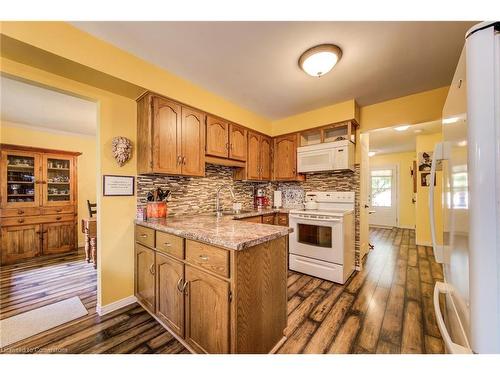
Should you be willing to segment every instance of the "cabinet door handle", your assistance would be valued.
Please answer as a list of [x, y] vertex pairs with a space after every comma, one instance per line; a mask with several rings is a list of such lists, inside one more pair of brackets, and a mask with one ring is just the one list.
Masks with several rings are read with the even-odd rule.
[[184, 156], [182, 157], [183, 165], [186, 165], [186, 156]]
[[169, 247], [173, 246], [172, 245], [171, 243], [167, 242], [166, 243], [165, 241], [164, 246]]
[[154, 267], [154, 263], [152, 263], [149, 268], [149, 272], [153, 275], [155, 274]]
[[204, 261], [208, 261], [209, 257], [206, 255], [205, 255], [201, 254], [203, 255], [199, 255], [200, 260]]
[[177, 287], [176, 285], [178, 291], [181, 293], [183, 292], [181, 284], [182, 284], [183, 279], [181, 278], [180, 278], [177, 283]]
[[227, 143], [225, 143], [225, 149], [228, 150], [229, 148], [229, 144]]
[[18, 221], [17, 219], [18, 223], [24, 223], [25, 219], [18, 219]]
[[177, 158], [177, 163], [179, 166], [182, 162], [182, 156], [179, 155]]
[[186, 288], [189, 282], [187, 281], [185, 281], [182, 287], [182, 293], [183, 291], [186, 296], [188, 294]]
[[146, 238], [149, 236], [146, 234], [141, 234], [140, 237], [142, 238]]

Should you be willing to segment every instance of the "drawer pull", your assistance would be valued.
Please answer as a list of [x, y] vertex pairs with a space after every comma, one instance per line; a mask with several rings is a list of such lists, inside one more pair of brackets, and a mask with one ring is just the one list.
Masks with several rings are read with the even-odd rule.
[[149, 268], [149, 272], [153, 275], [155, 274], [154, 268], [154, 264], [155, 263], [151, 264]]
[[19, 216], [20, 215], [24, 214], [25, 211], [20, 209], [18, 211]]
[[18, 223], [24, 223], [25, 220], [23, 219], [18, 219]]
[[57, 209], [56, 212], [58, 213], [62, 212], [62, 209]]
[[165, 241], [164, 246], [169, 247], [173, 246], [172, 245], [171, 243], [167, 242], [166, 243]]
[[149, 236], [146, 234], [141, 234], [140, 237], [142, 238], [146, 238]]
[[209, 257], [206, 255], [199, 255], [200, 260], [204, 261], [208, 261]]
[[60, 220], [63, 218], [61, 216], [57, 216], [56, 219], [56, 220]]

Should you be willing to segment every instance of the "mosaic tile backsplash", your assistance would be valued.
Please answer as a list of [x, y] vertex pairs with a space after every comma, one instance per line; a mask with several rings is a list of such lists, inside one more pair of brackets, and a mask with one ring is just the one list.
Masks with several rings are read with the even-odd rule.
[[[217, 188], [223, 184], [227, 184], [233, 188], [237, 202], [241, 203], [244, 209], [253, 209], [253, 193], [255, 188], [264, 188], [271, 203], [273, 198], [273, 192], [278, 189], [282, 191], [282, 202], [284, 208], [302, 208], [306, 191], [355, 191], [355, 217], [356, 265], [359, 266], [359, 164], [355, 164], [355, 172], [350, 171], [333, 173], [329, 172], [309, 174], [304, 182], [270, 182], [262, 183], [252, 182], [234, 181], [232, 177], [232, 168], [218, 165], [206, 164], [206, 177], [160, 176], [137, 176], [137, 204], [140, 208], [146, 204], [146, 196], [148, 192], [159, 187], [170, 190], [172, 194], [168, 207], [168, 215], [172, 216], [211, 212], [215, 211], [215, 200]], [[221, 192], [221, 204], [224, 209], [232, 209], [232, 199], [228, 190], [224, 188]]]

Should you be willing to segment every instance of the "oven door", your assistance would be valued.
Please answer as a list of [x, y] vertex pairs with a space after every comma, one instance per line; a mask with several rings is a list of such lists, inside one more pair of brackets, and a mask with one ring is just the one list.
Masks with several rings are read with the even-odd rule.
[[289, 249], [291, 254], [293, 254], [339, 264], [343, 264], [343, 249], [342, 218], [319, 219], [305, 218], [290, 214], [290, 225], [293, 229], [290, 239]]

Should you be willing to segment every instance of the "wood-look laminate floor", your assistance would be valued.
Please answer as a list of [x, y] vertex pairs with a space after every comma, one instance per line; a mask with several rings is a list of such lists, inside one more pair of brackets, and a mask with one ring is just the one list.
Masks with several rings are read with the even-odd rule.
[[[344, 286], [290, 271], [288, 279], [288, 317], [287, 339], [278, 352], [283, 353], [443, 353], [443, 344], [436, 324], [432, 303], [433, 282], [442, 279], [441, 267], [434, 261], [431, 249], [415, 245], [414, 231], [398, 229], [371, 229], [370, 242], [376, 246], [367, 257], [362, 271], [355, 273]], [[0, 320], [74, 296], [79, 296], [89, 312], [86, 316], [13, 344], [0, 350], [5, 353], [187, 353], [186, 349], [139, 305], [134, 304], [101, 317], [96, 312], [96, 271], [86, 262], [81, 254], [5, 267], [0, 271]]]

